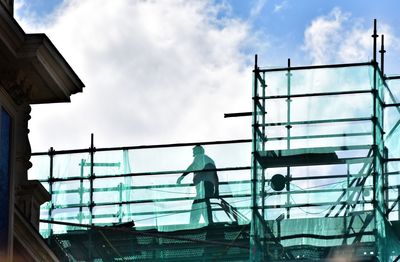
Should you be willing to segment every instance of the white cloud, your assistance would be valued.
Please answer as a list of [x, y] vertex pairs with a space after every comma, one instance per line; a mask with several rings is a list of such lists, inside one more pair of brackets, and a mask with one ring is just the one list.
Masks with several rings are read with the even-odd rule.
[[310, 26], [305, 30], [304, 37], [304, 49], [308, 52], [312, 59], [313, 63], [319, 64], [321, 63], [325, 63], [330, 60], [335, 58], [337, 54], [336, 46], [339, 46], [341, 41], [343, 40], [341, 33], [342, 33], [342, 25], [348, 18], [350, 14], [342, 13], [341, 9], [335, 8], [326, 16], [322, 16], [317, 18], [312, 21]]
[[256, 1], [251, 10], [250, 11], [250, 19], [253, 19], [259, 15], [264, 8], [267, 2], [267, 0], [256, 0]]
[[[167, 1], [142, 1], [68, 0], [63, 3], [45, 23], [39, 24], [29, 16], [21, 16], [17, 9], [17, 18], [27, 32], [45, 32], [64, 56], [86, 85], [83, 93], [72, 96], [72, 103], [66, 104], [33, 106], [30, 140], [34, 151], [47, 150], [51, 145], [58, 149], [88, 146], [90, 133], [95, 133], [96, 145], [101, 147], [153, 143], [180, 142], [250, 137], [250, 127], [247, 119], [223, 119], [223, 113], [251, 110], [251, 67], [246, 67], [246, 59], [240, 51], [244, 42], [248, 41], [249, 29], [246, 23], [230, 18], [220, 18], [218, 14], [224, 6], [215, 6], [212, 2], [175, 0]], [[18, 6], [23, 7], [23, 2], [17, 1]]]
[[284, 0], [286, 1], [282, 1], [281, 3], [277, 4], [274, 5], [274, 9], [273, 12], [276, 13], [280, 12], [287, 8], [288, 6], [288, 1]]
[[[306, 29], [304, 35], [304, 41], [303, 48], [311, 59], [312, 63], [317, 64], [356, 62], [366, 62], [372, 60], [372, 45], [373, 41], [371, 35], [373, 30], [372, 25], [372, 21], [366, 21], [353, 17], [350, 13], [344, 12], [339, 8], [334, 8], [329, 14], [317, 17], [311, 23]], [[378, 34], [385, 34], [385, 49], [392, 49], [395, 53], [400, 50], [396, 47], [400, 42], [398, 37], [394, 35], [390, 26], [382, 22], [378, 26]], [[378, 40], [378, 51], [380, 47], [380, 40]]]

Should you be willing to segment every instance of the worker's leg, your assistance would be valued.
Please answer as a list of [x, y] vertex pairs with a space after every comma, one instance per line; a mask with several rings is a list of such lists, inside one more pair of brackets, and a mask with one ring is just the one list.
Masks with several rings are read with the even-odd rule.
[[204, 206], [204, 189], [203, 182], [199, 182], [201, 183], [196, 184], [196, 199], [193, 201], [191, 209], [190, 218], [190, 224], [198, 224], [202, 213], [202, 211], [205, 207]]
[[204, 183], [205, 200], [205, 204], [206, 210], [203, 210], [206, 212], [203, 212], [203, 216], [206, 223], [211, 224], [213, 223], [212, 208], [211, 209], [210, 197], [213, 197], [214, 195], [214, 187], [213, 183], [206, 181]]
[[199, 222], [202, 211], [201, 210], [203, 209], [202, 205], [201, 200], [197, 199], [193, 201], [191, 209], [190, 218], [190, 224], [198, 224]]

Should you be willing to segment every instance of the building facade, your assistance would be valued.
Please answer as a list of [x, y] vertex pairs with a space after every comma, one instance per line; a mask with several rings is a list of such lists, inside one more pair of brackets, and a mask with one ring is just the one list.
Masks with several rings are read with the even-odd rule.
[[0, 215], [0, 260], [21, 261], [49, 261], [56, 260], [56, 258], [38, 232], [39, 220], [39, 206], [50, 199], [50, 195], [38, 181], [27, 181], [27, 170], [32, 166], [29, 160], [31, 152], [28, 136], [29, 131], [28, 124], [32, 104], [68, 102], [71, 95], [81, 91], [84, 85], [45, 34], [26, 34], [13, 17], [13, 0], [0, 0], [0, 183], [0, 207], [2, 211]]

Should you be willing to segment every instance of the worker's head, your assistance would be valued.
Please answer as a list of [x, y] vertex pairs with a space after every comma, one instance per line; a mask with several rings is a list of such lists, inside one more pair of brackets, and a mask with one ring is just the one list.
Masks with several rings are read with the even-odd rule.
[[193, 156], [200, 155], [205, 153], [204, 148], [200, 145], [196, 145], [193, 149]]

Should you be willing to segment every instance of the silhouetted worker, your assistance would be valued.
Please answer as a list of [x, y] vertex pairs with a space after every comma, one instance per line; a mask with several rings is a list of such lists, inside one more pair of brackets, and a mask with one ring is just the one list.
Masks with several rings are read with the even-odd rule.
[[193, 149], [193, 155], [194, 159], [190, 166], [186, 170], [178, 179], [176, 183], [180, 184], [183, 178], [191, 172], [194, 172], [193, 181], [196, 187], [196, 198], [193, 202], [190, 217], [190, 224], [198, 223], [202, 214], [206, 223], [213, 224], [211, 206], [210, 201], [210, 197], [218, 197], [219, 193], [218, 186], [218, 178], [215, 163], [209, 156], [205, 155], [204, 149], [201, 145], [196, 145]]

